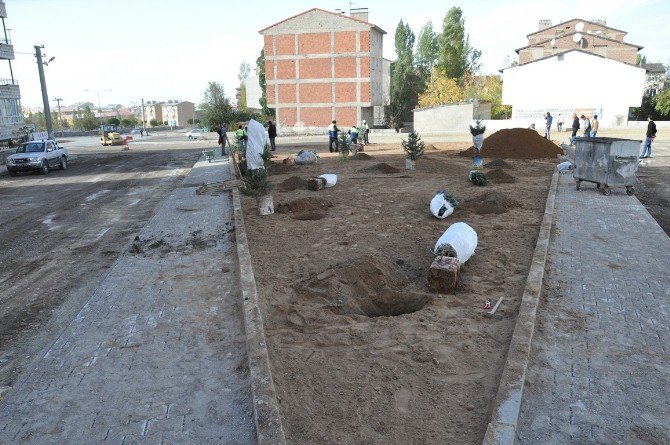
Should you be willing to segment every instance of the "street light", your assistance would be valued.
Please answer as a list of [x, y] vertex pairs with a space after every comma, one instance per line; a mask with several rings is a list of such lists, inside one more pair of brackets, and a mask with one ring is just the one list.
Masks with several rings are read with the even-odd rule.
[[100, 116], [101, 128], [100, 127], [101, 132], [101, 136], [104, 137], [104, 131], [103, 116], [101, 108], [100, 94], [103, 92], [108, 92], [113, 91], [110, 89], [107, 89], [103, 90], [84, 90], [87, 92], [96, 93], [98, 97], [99, 112]]

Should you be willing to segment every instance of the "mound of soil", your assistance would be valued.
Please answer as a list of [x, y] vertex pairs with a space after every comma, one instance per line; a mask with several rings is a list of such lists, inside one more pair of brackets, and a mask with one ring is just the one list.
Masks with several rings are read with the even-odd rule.
[[361, 171], [368, 173], [378, 173], [389, 174], [398, 173], [401, 171], [394, 167], [393, 167], [386, 163], [379, 163], [365, 168]]
[[289, 213], [293, 219], [307, 221], [324, 219], [327, 215], [327, 208], [332, 207], [332, 203], [318, 198], [302, 198], [285, 203], [278, 204], [276, 211], [279, 213]]
[[294, 166], [282, 163], [271, 162], [268, 168], [267, 168], [269, 176], [270, 175], [275, 175], [287, 173], [292, 171]]
[[367, 160], [374, 159], [374, 157], [366, 153], [360, 152], [354, 156], [349, 159], [360, 160]]
[[297, 189], [306, 189], [306, 181], [298, 176], [293, 176], [278, 184], [277, 188], [281, 192], [286, 192], [293, 191]]
[[504, 195], [494, 191], [489, 191], [465, 202], [463, 208], [477, 214], [483, 215], [488, 214], [501, 214], [506, 212], [511, 209], [520, 207], [520, 204], [516, 201]]
[[[485, 138], [480, 154], [483, 157], [488, 157], [518, 159], [531, 159], [554, 158], [563, 153], [559, 146], [539, 135], [536, 131], [522, 128], [515, 128], [511, 129], [502, 129]], [[474, 156], [474, 148], [471, 147], [466, 150], [459, 153], [463, 156]]]
[[403, 290], [409, 283], [409, 279], [400, 271], [395, 263], [389, 262], [375, 256], [367, 255], [332, 266], [311, 280], [300, 284], [296, 290], [300, 298], [311, 302], [318, 301], [325, 302], [324, 308], [338, 315], [364, 315], [369, 317], [394, 316], [416, 312], [424, 307], [433, 298], [428, 294], [419, 293]]
[[513, 183], [517, 180], [511, 175], [504, 171], [503, 169], [498, 168], [490, 171], [486, 174], [487, 179], [492, 180], [496, 183]]
[[510, 169], [513, 167], [502, 159], [496, 159], [492, 161], [491, 161], [484, 165], [486, 168], [493, 169]]

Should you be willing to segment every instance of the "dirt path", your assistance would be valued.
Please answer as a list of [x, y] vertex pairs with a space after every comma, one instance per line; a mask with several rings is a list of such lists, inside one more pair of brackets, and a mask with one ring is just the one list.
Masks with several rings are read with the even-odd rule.
[[134, 150], [129, 152], [81, 154], [71, 161], [66, 171], [54, 171], [46, 176], [27, 174], [14, 178], [0, 176], [0, 326], [0, 386], [11, 386], [23, 366], [52, 339], [79, 310], [84, 301], [96, 288], [120, 253], [138, 230], [153, 214], [156, 207], [184, 176], [196, 160], [199, 152], [191, 150], [155, 150], [150, 153]]
[[[301, 186], [296, 190], [275, 193], [275, 201], [283, 211], [270, 217], [258, 217], [253, 199], [244, 200], [254, 267], [264, 306], [268, 344], [288, 442], [293, 443], [481, 443], [506, 353], [544, 206], [554, 161], [516, 161], [503, 180], [478, 189], [466, 181], [469, 160], [443, 150], [468, 147], [464, 144], [435, 144], [418, 163], [416, 171], [408, 175], [398, 147], [377, 145], [365, 150], [370, 159], [342, 162], [325, 153], [317, 165], [288, 168], [276, 165], [273, 182]], [[453, 295], [437, 295], [426, 287], [426, 271], [433, 258], [429, 250], [443, 231], [454, 221], [468, 222], [479, 234], [479, 248], [463, 270], [463, 286]], [[448, 220], [436, 220], [427, 210], [434, 192], [447, 189], [462, 203]], [[317, 192], [305, 190], [293, 176], [303, 179], [323, 173], [338, 173], [337, 186]], [[505, 297], [498, 321], [483, 317], [485, 301]]]

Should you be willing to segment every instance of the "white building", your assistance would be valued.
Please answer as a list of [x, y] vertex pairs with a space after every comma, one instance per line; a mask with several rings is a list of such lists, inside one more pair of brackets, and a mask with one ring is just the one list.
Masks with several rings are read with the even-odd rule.
[[554, 116], [562, 115], [569, 126], [569, 116], [574, 112], [587, 115], [597, 114], [604, 125], [623, 125], [627, 120], [629, 107], [640, 106], [645, 84], [645, 69], [640, 67], [578, 49], [572, 49], [514, 67], [503, 69], [503, 104], [513, 106], [512, 118], [520, 120], [540, 120], [548, 110]]

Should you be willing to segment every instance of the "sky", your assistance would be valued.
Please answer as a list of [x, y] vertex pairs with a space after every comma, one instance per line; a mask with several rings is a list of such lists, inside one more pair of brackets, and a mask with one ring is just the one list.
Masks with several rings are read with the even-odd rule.
[[[223, 83], [227, 95], [234, 98], [240, 62], [245, 61], [254, 66], [263, 44], [259, 30], [291, 16], [315, 7], [331, 11], [349, 8], [349, 1], [323, 0], [282, 2], [251, 0], [240, 2], [213, 0], [37, 0], [5, 0], [8, 18], [4, 20], [17, 56], [12, 63], [15, 78], [19, 81], [23, 107], [41, 107], [42, 103], [38, 72], [34, 56], [34, 45], [44, 45], [45, 60], [56, 57], [45, 69], [49, 99], [60, 97], [63, 105], [89, 101], [97, 105], [99, 95], [85, 90], [100, 91], [101, 105], [114, 104], [132, 105], [144, 100], [185, 100], [201, 104], [208, 81]], [[394, 33], [400, 19], [407, 21], [416, 35], [429, 20], [440, 31], [444, 16], [453, 5], [462, 9], [471, 46], [481, 50], [482, 74], [495, 74], [504, 66], [505, 56], [517, 61], [515, 49], [527, 45], [526, 35], [536, 31], [539, 19], [550, 19], [554, 24], [574, 18], [607, 20], [607, 25], [628, 32], [625, 41], [645, 47], [641, 52], [649, 61], [670, 64], [670, 0], [558, 0], [550, 2], [534, 0], [471, 0], [450, 2], [426, 0], [411, 3], [392, 0], [361, 0], [352, 4], [354, 8], [369, 7], [370, 21], [387, 32], [384, 41], [384, 57], [394, 60]], [[0, 78], [10, 78], [8, 64], [0, 60]]]

